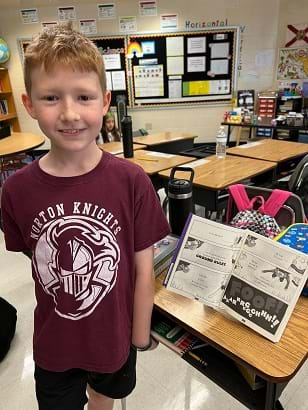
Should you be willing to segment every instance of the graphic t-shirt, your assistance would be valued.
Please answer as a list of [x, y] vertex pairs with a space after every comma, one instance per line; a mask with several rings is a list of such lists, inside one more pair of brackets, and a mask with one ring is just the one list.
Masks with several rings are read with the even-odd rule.
[[4, 185], [2, 196], [2, 212], [7, 250], [18, 251], [32, 250], [32, 267], [37, 303], [34, 314], [34, 360], [40, 367], [54, 371], [63, 371], [70, 368], [79, 368], [100, 372], [114, 372], [122, 366], [127, 358], [131, 341], [131, 335], [135, 276], [134, 253], [149, 247], [169, 233], [169, 227], [150, 180], [141, 168], [129, 162], [104, 152], [100, 163], [89, 173], [74, 177], [56, 177], [43, 172], [36, 161], [11, 176]]

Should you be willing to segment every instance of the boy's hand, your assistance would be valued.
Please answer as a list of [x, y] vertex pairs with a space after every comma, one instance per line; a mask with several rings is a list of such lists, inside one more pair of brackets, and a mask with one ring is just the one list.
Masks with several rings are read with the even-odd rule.
[[155, 340], [151, 334], [150, 339], [150, 340], [147, 346], [141, 347], [135, 346], [138, 352], [139, 351], [141, 352], [153, 350], [158, 347], [159, 341]]

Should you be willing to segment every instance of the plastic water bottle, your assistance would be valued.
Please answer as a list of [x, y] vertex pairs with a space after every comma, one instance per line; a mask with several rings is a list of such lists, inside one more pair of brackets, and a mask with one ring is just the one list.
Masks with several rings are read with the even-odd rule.
[[227, 136], [225, 131], [224, 126], [220, 126], [217, 134], [216, 141], [216, 154], [217, 158], [225, 158], [226, 154], [226, 148]]

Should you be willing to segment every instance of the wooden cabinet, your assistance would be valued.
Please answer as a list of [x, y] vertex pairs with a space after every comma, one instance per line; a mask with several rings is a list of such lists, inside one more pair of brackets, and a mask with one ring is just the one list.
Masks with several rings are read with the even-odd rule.
[[20, 132], [20, 125], [18, 119], [14, 100], [8, 70], [5, 68], [0, 67], [0, 127], [10, 124], [11, 132]]

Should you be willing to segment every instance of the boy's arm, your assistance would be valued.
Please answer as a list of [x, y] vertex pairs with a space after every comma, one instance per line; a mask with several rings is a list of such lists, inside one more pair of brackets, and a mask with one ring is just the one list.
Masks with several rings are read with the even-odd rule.
[[148, 346], [150, 341], [150, 334], [151, 320], [154, 298], [154, 285], [153, 262], [153, 246], [152, 246], [141, 251], [135, 253], [135, 265], [136, 275], [134, 297], [133, 317], [132, 338], [132, 344], [140, 348]]

